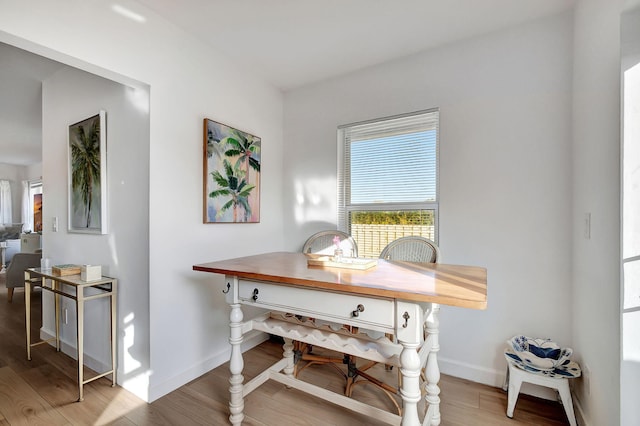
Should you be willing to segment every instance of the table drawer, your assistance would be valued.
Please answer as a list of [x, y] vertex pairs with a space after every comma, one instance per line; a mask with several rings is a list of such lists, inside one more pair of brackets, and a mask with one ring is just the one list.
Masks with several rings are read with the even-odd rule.
[[[392, 299], [388, 299], [318, 290], [244, 280], [240, 280], [238, 295], [242, 303], [268, 309], [308, 316], [314, 318], [319, 318], [346, 324], [387, 329], [394, 327], [394, 308], [395, 304]], [[358, 310], [360, 304], [362, 309]]]

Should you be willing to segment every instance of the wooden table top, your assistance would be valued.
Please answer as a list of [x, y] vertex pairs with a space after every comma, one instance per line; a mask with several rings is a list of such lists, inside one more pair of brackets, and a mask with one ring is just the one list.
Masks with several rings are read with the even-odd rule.
[[417, 302], [430, 302], [453, 306], [476, 309], [485, 309], [487, 305], [487, 271], [483, 267], [426, 263], [419, 263], [379, 260], [377, 266], [366, 270], [360, 270], [307, 265], [307, 255], [301, 253], [276, 252], [193, 265], [193, 270], [235, 276], [245, 279], [277, 283], [294, 286], [316, 288], [333, 291], [384, 297]]

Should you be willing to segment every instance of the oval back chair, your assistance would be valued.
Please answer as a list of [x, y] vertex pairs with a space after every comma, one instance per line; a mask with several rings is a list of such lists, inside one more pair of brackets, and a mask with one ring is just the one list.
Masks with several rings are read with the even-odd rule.
[[340, 240], [340, 247], [346, 257], [358, 257], [358, 251], [356, 241], [347, 233], [337, 230], [326, 230], [315, 233], [307, 239], [303, 247], [302, 252], [307, 253], [333, 255], [335, 247], [333, 240], [337, 236]]
[[379, 257], [382, 259], [389, 260], [416, 262], [437, 263], [440, 256], [439, 249], [435, 242], [424, 237], [418, 236], [406, 236], [397, 239], [389, 243], [382, 251]]
[[[302, 252], [306, 254], [316, 254], [333, 255], [335, 250], [334, 238], [338, 237], [340, 241], [339, 245], [346, 257], [358, 257], [357, 245], [354, 239], [347, 233], [337, 230], [324, 230], [316, 233], [310, 236], [303, 245]], [[297, 341], [293, 341], [295, 357], [299, 360], [307, 362], [303, 366], [299, 366], [297, 361], [294, 367], [294, 374], [296, 377], [306, 368], [313, 365], [331, 364], [346, 380], [346, 375], [338, 366], [344, 364], [345, 355], [331, 356], [331, 354], [323, 355], [314, 354], [312, 345]], [[342, 325], [331, 323], [336, 327], [346, 327]], [[315, 322], [315, 319], [305, 318], [307, 320]]]
[[[436, 243], [429, 239], [419, 236], [405, 236], [397, 239], [389, 243], [381, 252], [379, 258], [392, 261], [402, 261], [428, 263], [437, 263], [440, 256], [440, 252]], [[398, 394], [398, 387], [390, 385], [375, 378], [366, 372], [378, 363], [373, 361], [359, 367], [356, 364], [356, 358], [352, 356], [348, 356], [348, 377], [345, 395], [351, 397], [355, 385], [370, 383], [382, 389], [396, 407], [398, 413], [402, 413], [400, 406], [393, 396]], [[387, 334], [387, 338], [391, 340], [395, 340], [393, 335]], [[385, 366], [385, 370], [391, 370], [391, 366]], [[398, 383], [401, 378], [398, 374]]]

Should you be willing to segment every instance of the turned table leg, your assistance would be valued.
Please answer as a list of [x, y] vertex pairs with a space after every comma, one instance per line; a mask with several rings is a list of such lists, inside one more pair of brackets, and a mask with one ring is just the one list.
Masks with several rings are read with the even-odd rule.
[[402, 383], [400, 393], [403, 401], [402, 416], [402, 426], [411, 426], [420, 425], [418, 414], [417, 405], [421, 398], [420, 386], [419, 385], [421, 364], [417, 349], [420, 344], [402, 342], [403, 349], [400, 355], [400, 370], [402, 377]]
[[430, 420], [430, 425], [434, 426], [439, 425], [441, 420], [440, 411], [440, 389], [438, 385], [440, 378], [440, 373], [437, 361], [437, 354], [439, 351], [439, 322], [438, 315], [440, 308], [438, 304], [432, 304], [432, 306], [426, 322], [427, 340], [426, 344], [430, 344], [430, 350], [427, 359], [425, 372], [426, 380], [426, 391], [425, 400], [428, 405], [427, 416]]
[[241, 350], [241, 344], [243, 340], [242, 325], [243, 315], [240, 304], [231, 304], [230, 323], [230, 337], [231, 351], [230, 368], [231, 376], [229, 380], [230, 384], [230, 400], [229, 404], [230, 414], [229, 420], [234, 425], [240, 425], [244, 417], [243, 382], [244, 378], [242, 374], [244, 363]]

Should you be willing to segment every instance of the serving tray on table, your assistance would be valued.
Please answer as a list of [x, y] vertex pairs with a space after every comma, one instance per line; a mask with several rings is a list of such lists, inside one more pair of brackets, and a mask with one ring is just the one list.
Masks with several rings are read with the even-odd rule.
[[378, 259], [362, 258], [352, 258], [344, 257], [339, 261], [334, 261], [333, 256], [328, 256], [325, 255], [321, 256], [309, 256], [307, 263], [311, 266], [331, 267], [362, 270], [369, 269], [376, 266], [378, 262]]

